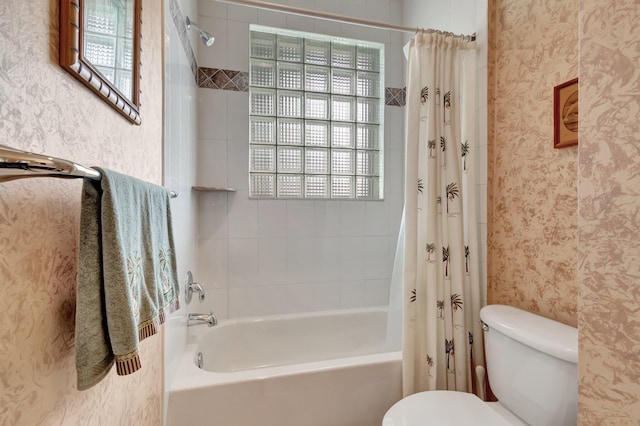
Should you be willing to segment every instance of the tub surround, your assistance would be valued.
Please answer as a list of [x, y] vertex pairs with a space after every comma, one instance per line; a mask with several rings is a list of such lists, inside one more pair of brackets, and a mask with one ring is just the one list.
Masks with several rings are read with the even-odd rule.
[[[163, 3], [168, 6], [168, 10], [173, 26], [166, 27], [167, 33], [171, 33], [175, 30], [178, 37], [172, 41], [178, 47], [178, 39], [186, 58], [187, 62], [195, 78], [197, 78], [198, 68], [196, 55], [193, 47], [189, 32], [186, 27], [186, 17], [190, 12], [188, 11], [195, 11], [195, 4], [193, 0], [181, 0], [182, 8], [178, 0], [167, 0]], [[189, 13], [183, 13], [183, 8], [185, 8]], [[167, 19], [165, 23], [169, 22]], [[172, 61], [176, 59], [177, 58], [173, 58]]]
[[191, 271], [198, 277], [196, 266], [197, 214], [197, 195], [191, 188], [195, 183], [195, 172], [193, 166], [195, 159], [196, 134], [195, 130], [197, 89], [194, 76], [197, 66], [192, 45], [199, 41], [197, 32], [186, 32], [184, 16], [197, 16], [197, 2], [193, 0], [170, 0], [164, 2], [164, 49], [164, 84], [165, 133], [164, 144], [164, 168], [165, 184], [179, 192], [179, 197], [171, 201], [171, 206], [178, 267], [178, 279], [180, 286], [180, 309], [172, 314], [165, 323], [164, 366], [165, 412], [167, 406], [166, 399], [180, 359], [186, 345], [186, 318], [188, 307], [184, 299], [184, 286], [187, 271]]
[[[403, 87], [404, 77], [401, 33], [387, 31], [267, 11], [248, 7], [213, 2], [200, 5], [197, 23], [217, 37], [210, 49], [198, 44], [199, 86], [198, 93], [198, 185], [237, 188], [235, 193], [199, 193], [199, 282], [206, 284], [207, 300], [196, 309], [203, 311], [213, 309], [220, 318], [327, 310], [386, 305], [402, 206], [403, 134], [403, 110], [396, 101], [385, 108], [385, 147], [384, 151], [385, 201], [297, 200], [255, 200], [248, 197], [249, 120], [247, 82], [249, 67], [249, 27], [251, 23], [386, 43], [385, 85], [391, 88]], [[401, 23], [402, 8], [396, 0], [365, 0], [369, 7], [353, 9], [348, 2], [325, 4], [332, 12], [354, 16], [365, 12], [366, 18]], [[313, 9], [319, 7], [311, 0], [296, 5]]]

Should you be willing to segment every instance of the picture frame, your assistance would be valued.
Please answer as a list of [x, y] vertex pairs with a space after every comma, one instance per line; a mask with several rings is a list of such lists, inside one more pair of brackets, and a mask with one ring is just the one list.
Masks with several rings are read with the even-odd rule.
[[554, 148], [563, 148], [578, 145], [578, 78], [568, 81], [554, 87]]
[[140, 110], [140, 89], [139, 84], [140, 76], [141, 0], [113, 0], [109, 1], [91, 0], [60, 0], [60, 17], [59, 64], [73, 76], [132, 123], [136, 125], [141, 125]]

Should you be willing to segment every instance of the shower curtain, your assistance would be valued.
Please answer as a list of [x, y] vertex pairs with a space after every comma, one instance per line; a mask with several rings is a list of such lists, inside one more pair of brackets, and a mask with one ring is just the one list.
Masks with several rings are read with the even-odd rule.
[[441, 389], [476, 392], [474, 367], [484, 364], [481, 325], [478, 318], [481, 302], [480, 257], [476, 216], [476, 131], [475, 42], [464, 41], [463, 37], [437, 33], [417, 34], [410, 43], [408, 59], [406, 107], [406, 145], [404, 233], [403, 298], [403, 390], [405, 396], [419, 391]]

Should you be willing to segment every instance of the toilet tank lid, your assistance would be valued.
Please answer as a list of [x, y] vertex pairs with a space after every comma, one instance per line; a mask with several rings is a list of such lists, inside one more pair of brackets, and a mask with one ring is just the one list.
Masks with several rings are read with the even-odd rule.
[[578, 355], [578, 332], [576, 328], [558, 322], [511, 306], [501, 305], [487, 305], [480, 310], [480, 317], [485, 324], [499, 332], [515, 340], [551, 356], [573, 363], [577, 363]]

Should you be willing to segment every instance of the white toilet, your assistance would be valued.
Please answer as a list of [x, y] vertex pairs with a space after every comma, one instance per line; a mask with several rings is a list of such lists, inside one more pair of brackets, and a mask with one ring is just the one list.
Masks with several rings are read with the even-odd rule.
[[484, 335], [487, 372], [492, 391], [500, 402], [485, 402], [473, 394], [448, 391], [428, 391], [411, 395], [394, 404], [387, 412], [383, 420], [383, 426], [418, 426], [441, 425], [451, 426], [510, 425], [521, 425], [560, 426], [577, 424], [577, 370], [578, 338], [577, 329], [513, 307], [501, 305], [488, 305], [479, 312], [485, 327]]

